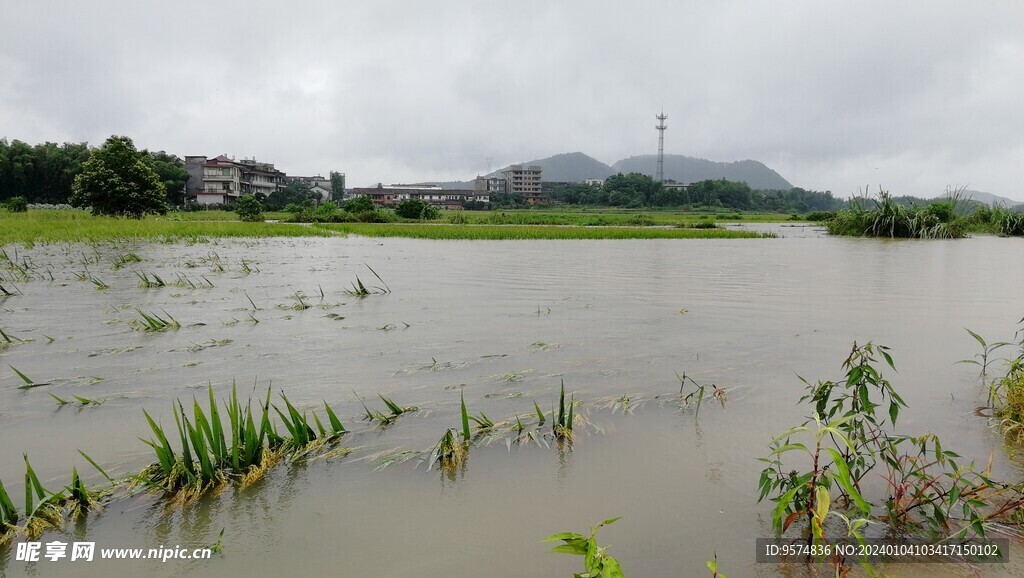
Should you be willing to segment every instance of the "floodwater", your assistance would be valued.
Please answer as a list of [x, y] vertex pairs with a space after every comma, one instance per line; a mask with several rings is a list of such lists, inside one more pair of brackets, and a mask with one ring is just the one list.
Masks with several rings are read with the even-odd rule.
[[[754, 539], [770, 536], [771, 503], [756, 503], [760, 458], [773, 436], [804, 420], [801, 380], [834, 379], [853, 341], [889, 345], [899, 373], [886, 373], [909, 405], [899, 421], [899, 433], [936, 433], [948, 448], [985, 464], [991, 455], [998, 478], [1021, 479], [1000, 438], [974, 410], [982, 399], [975, 366], [954, 363], [979, 351], [967, 327], [994, 341], [1011, 338], [1024, 311], [1023, 240], [982, 236], [958, 241], [898, 241], [828, 238], [812, 228], [772, 226], [779, 239], [587, 241], [442, 241], [366, 238], [227, 240], [206, 243], [7, 246], [11, 259], [32, 264], [31, 280], [10, 280], [17, 273], [0, 265], [5, 282], [24, 293], [0, 300], [0, 328], [21, 341], [0, 352], [0, 477], [18, 505], [24, 492], [24, 452], [46, 486], [56, 489], [68, 482], [73, 465], [96, 487], [104, 481], [76, 452], [79, 448], [119, 477], [136, 473], [155, 459], [138, 437], [150, 437], [142, 409], [173, 428], [172, 399], [204, 398], [209, 383], [220, 400], [236, 382], [240, 392], [282, 390], [303, 410], [328, 401], [352, 432], [343, 440], [351, 455], [280, 465], [254, 487], [213, 496], [183, 509], [168, 509], [150, 494], [116, 500], [83, 523], [44, 535], [41, 541], [94, 541], [98, 548], [196, 547], [212, 543], [223, 527], [223, 553], [208, 561], [15, 561], [14, 547], [0, 548], [0, 575], [175, 575], [510, 576], [567, 576], [582, 569], [582, 558], [547, 553], [546, 536], [623, 516], [597, 535], [630, 576], [702, 576], [713, 553], [729, 576], [779, 576], [778, 567], [754, 564]], [[534, 423], [533, 400], [548, 411], [563, 380], [590, 422], [571, 447], [507, 444], [502, 439], [472, 448], [465, 468], [448, 476], [416, 459], [383, 467], [380, 452], [429, 450], [449, 427], [458, 427], [460, 391], [472, 412]], [[727, 390], [727, 403], [679, 408], [677, 372]], [[362, 420], [356, 391], [371, 407], [384, 410], [377, 393], [420, 409], [382, 430]], [[137, 311], [172, 315], [183, 327], [157, 334], [136, 331]], [[359, 299], [344, 292], [358, 278], [366, 285], [379, 285], [368, 264], [393, 292]], [[197, 287], [139, 288], [136, 270], [170, 282], [186, 275]], [[929, 565], [900, 569], [897, 575], [960, 575], [967, 570]], [[59, 406], [48, 394], [103, 400], [95, 407]], [[25, 390], [8, 364], [45, 386]], [[130, 251], [143, 260], [114, 270], [113, 259]], [[1024, 575], [1016, 566], [984, 568], [986, 575]], [[623, 413], [608, 400], [629, 397], [632, 413]], [[110, 286], [98, 291], [88, 275]]]

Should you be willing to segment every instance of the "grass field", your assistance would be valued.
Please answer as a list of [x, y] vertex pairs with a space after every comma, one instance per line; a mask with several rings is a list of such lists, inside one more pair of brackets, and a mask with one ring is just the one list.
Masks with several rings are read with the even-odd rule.
[[[0, 246], [15, 243], [92, 242], [137, 239], [164, 241], [200, 241], [211, 238], [234, 237], [279, 237], [330, 236], [334, 234], [354, 234], [366, 236], [442, 239], [553, 239], [753, 238], [766, 236], [756, 233], [710, 228], [692, 228], [696, 224], [711, 224], [711, 219], [690, 214], [668, 213], [517, 211], [480, 212], [464, 211], [449, 212], [433, 223], [414, 222], [381, 224], [361, 223], [346, 223], [309, 226], [285, 223], [242, 223], [232, 211], [181, 212], [138, 219], [96, 217], [84, 211], [73, 210], [12, 213], [0, 210]], [[784, 220], [782, 215], [743, 215], [742, 221], [759, 222]], [[284, 214], [267, 213], [264, 217], [271, 219], [288, 216]], [[679, 228], [652, 228], [653, 224]], [[450, 223], [455, 214], [458, 223]]]
[[[137, 220], [124, 218], [96, 217], [84, 211], [29, 211], [25, 213], [10, 213], [0, 210], [0, 246], [15, 243], [84, 242], [136, 239], [167, 241], [181, 240], [198, 241], [210, 238], [231, 237], [274, 237], [331, 236], [330, 232], [302, 225], [267, 223], [248, 223], [213, 220], [174, 220], [167, 217], [152, 217]], [[173, 215], [193, 215], [202, 213], [180, 213]]]
[[759, 238], [772, 236], [752, 232], [716, 229], [674, 228], [669, 229], [637, 227], [583, 227], [540, 225], [465, 225], [443, 224], [405, 224], [340, 223], [336, 224], [317, 224], [318, 228], [342, 233], [374, 237], [400, 237], [430, 239], [469, 240], [581, 239], [710, 239], [733, 238]]

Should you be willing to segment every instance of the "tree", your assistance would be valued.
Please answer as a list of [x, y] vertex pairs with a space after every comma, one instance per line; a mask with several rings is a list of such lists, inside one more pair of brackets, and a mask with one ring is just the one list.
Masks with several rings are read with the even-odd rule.
[[334, 171], [330, 171], [329, 176], [332, 191], [331, 194], [331, 200], [337, 204], [342, 202], [344, 197], [345, 183], [345, 174]]
[[252, 195], [244, 195], [237, 200], [235, 206], [235, 211], [243, 222], [259, 222], [263, 220], [262, 209], [262, 205], [258, 199]]
[[347, 201], [344, 205], [344, 209], [349, 212], [355, 214], [367, 212], [371, 212], [375, 210], [375, 206], [371, 198], [367, 195], [363, 195]]
[[311, 190], [308, 184], [298, 181], [292, 181], [288, 182], [285, 186], [278, 189], [271, 193], [265, 200], [264, 205], [267, 210], [276, 211], [282, 210], [289, 205], [306, 206], [312, 207], [314, 203], [313, 198], [317, 196]]
[[438, 218], [440, 214], [437, 208], [427, 203], [420, 199], [405, 199], [396, 207], [395, 212], [398, 216], [409, 219], [434, 219]]
[[165, 189], [154, 169], [151, 157], [147, 154], [138, 151], [130, 137], [113, 135], [82, 165], [82, 172], [76, 176], [72, 188], [71, 204], [80, 207], [91, 207], [93, 215], [121, 215], [139, 218], [150, 213], [164, 214], [169, 209], [165, 200]]
[[142, 151], [151, 157], [153, 161], [153, 167], [160, 181], [164, 184], [167, 200], [170, 205], [182, 204], [189, 175], [184, 166], [184, 161], [175, 155], [169, 154], [163, 151], [154, 152]]

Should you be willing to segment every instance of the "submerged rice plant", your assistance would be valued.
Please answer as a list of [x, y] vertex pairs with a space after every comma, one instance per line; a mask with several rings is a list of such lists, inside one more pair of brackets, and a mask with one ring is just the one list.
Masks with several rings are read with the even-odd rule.
[[152, 274], [152, 278], [144, 272], [140, 272], [136, 271], [135, 274], [140, 279], [139, 286], [141, 288], [165, 287], [166, 283], [156, 274]]
[[[324, 402], [329, 427], [325, 427], [315, 412], [310, 412], [317, 429], [313, 429], [305, 412], [300, 413], [282, 392], [281, 397], [285, 405], [285, 412], [270, 402], [270, 388], [261, 405], [254, 409], [250, 400], [244, 407], [238, 399], [237, 388], [233, 386], [231, 396], [225, 403], [228, 421], [226, 430], [210, 386], [209, 403], [207, 412], [194, 399], [191, 421], [179, 399], [174, 411], [180, 450], [175, 451], [162, 427], [143, 411], [155, 438], [143, 441], [154, 450], [157, 461], [140, 474], [139, 479], [142, 483], [165, 492], [174, 500], [185, 503], [221, 486], [230, 480], [236, 480], [244, 487], [259, 479], [283, 456], [301, 457], [344, 435], [346, 430], [332, 409]], [[288, 434], [280, 435], [270, 417], [270, 407], [276, 412]]]
[[364, 263], [364, 264], [378, 280], [382, 286], [372, 286], [368, 287], [364, 285], [358, 276], [350, 289], [344, 291], [351, 296], [364, 297], [374, 294], [387, 294], [392, 292], [387, 285], [381, 278], [369, 265]]
[[163, 312], [166, 317], [166, 319], [156, 314], [146, 314], [136, 307], [136, 310], [142, 318], [141, 320], [132, 320], [144, 331], [157, 332], [172, 329], [178, 329], [181, 327], [180, 323], [171, 316], [165, 311]]
[[574, 411], [575, 400], [574, 399], [574, 393], [570, 398], [568, 405], [565, 402], [565, 395], [564, 380], [562, 380], [561, 385], [557, 417], [552, 425], [552, 431], [557, 439], [564, 439], [572, 441], [573, 437]]
[[140, 262], [143, 260], [138, 255], [132, 252], [120, 254], [114, 259], [113, 268], [116, 270], [123, 268], [126, 264]]

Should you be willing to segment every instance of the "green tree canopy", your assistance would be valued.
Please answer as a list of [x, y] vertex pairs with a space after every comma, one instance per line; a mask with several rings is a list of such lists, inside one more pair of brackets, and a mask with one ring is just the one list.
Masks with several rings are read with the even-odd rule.
[[82, 172], [76, 176], [72, 188], [71, 204], [80, 207], [90, 207], [94, 215], [121, 215], [139, 218], [150, 213], [164, 214], [168, 209], [165, 199], [165, 189], [154, 169], [152, 159], [148, 154], [138, 151], [130, 137], [113, 135], [82, 165]]
[[152, 158], [154, 170], [164, 186], [168, 203], [172, 205], [182, 205], [185, 192], [185, 186], [189, 176], [184, 166], [184, 161], [177, 156], [163, 151], [154, 152], [142, 151]]

